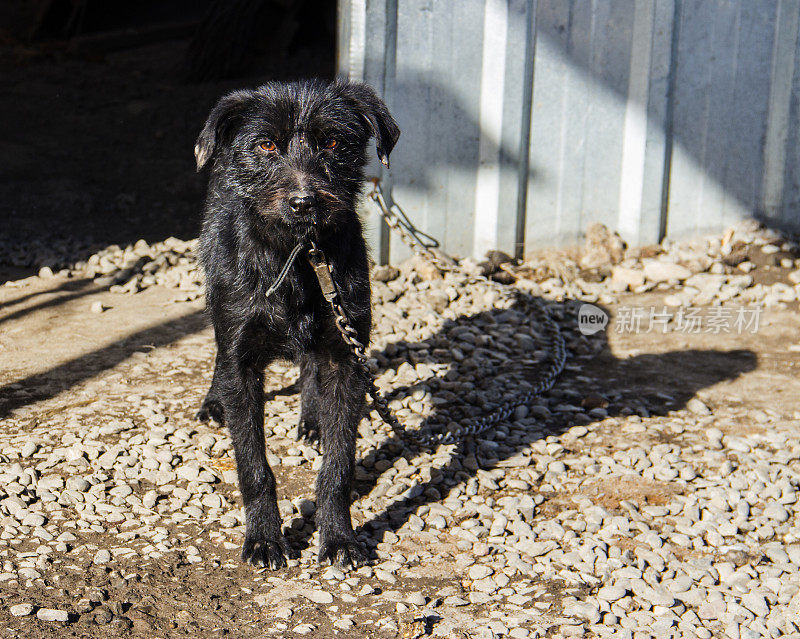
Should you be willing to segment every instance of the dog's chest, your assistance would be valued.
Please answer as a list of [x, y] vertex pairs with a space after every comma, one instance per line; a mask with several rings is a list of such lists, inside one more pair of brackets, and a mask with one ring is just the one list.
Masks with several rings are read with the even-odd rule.
[[268, 343], [280, 348], [286, 357], [294, 357], [313, 348], [322, 330], [326, 317], [324, 310], [324, 302], [317, 283], [306, 269], [297, 269], [291, 273], [271, 295], [265, 295], [270, 285], [270, 280], [259, 282], [252, 293], [253, 307], [256, 312], [252, 319], [258, 332], [263, 334]]

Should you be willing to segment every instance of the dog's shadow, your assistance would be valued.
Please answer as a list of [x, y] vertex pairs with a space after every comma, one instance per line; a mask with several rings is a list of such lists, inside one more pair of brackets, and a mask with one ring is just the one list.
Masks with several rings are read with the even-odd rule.
[[[605, 330], [586, 336], [578, 330], [578, 310], [585, 303], [575, 300], [556, 302], [539, 300], [521, 293], [519, 300], [510, 310], [528, 312], [536, 303], [545, 304], [560, 326], [567, 345], [567, 366], [551, 390], [534, 401], [535, 407], [527, 417], [507, 420], [477, 436], [460, 439], [443, 465], [441, 450], [434, 459], [440, 464], [425, 482], [417, 480], [416, 489], [399, 491], [407, 496], [387, 499], [379, 511], [371, 510], [366, 521], [355, 529], [359, 537], [374, 549], [388, 531], [396, 531], [424, 506], [437, 502], [460, 485], [467, 494], [467, 485], [479, 472], [498, 468], [539, 440], [562, 433], [576, 426], [588, 426], [605, 418], [635, 415], [645, 418], [681, 409], [701, 389], [738, 376], [757, 367], [757, 357], [751, 350], [684, 350], [655, 354], [642, 354], [619, 360], [611, 353]], [[392, 388], [386, 395], [389, 400], [407, 397], [416, 391], [431, 390], [446, 373], [458, 369], [455, 348], [442, 348], [460, 328], [483, 331], [485, 326], [506, 319], [509, 308], [497, 308], [447, 321], [440, 331], [417, 343], [390, 343], [380, 352], [373, 352], [380, 362], [389, 363], [381, 371], [398, 368], [406, 358], [398, 357], [398, 344], [414, 354], [414, 362], [428, 364], [435, 371], [428, 378]], [[437, 453], [432, 449], [417, 449], [391, 435], [361, 458], [354, 488], [357, 497], [370, 495], [384, 472], [389, 472], [401, 455], [410, 459], [424, 451]], [[513, 384], [504, 389], [503, 381], [510, 371], [523, 371], [529, 382], [534, 384], [551, 363], [549, 357], [532, 368], [530, 349], [506, 349], [506, 360], [501, 368], [488, 369], [488, 374], [496, 374], [494, 392], [514, 392]], [[446, 407], [428, 412], [421, 425], [435, 431], [444, 428], [454, 412], [476, 413], [467, 396], [459, 397], [451, 392]], [[551, 351], [552, 343], [536, 342], [534, 349]], [[458, 382], [458, 376], [451, 373], [446, 379]], [[306, 535], [301, 533], [295, 541], [302, 544]], [[369, 420], [362, 420], [361, 428], [369, 427]], [[481, 378], [475, 371], [470, 381]]]

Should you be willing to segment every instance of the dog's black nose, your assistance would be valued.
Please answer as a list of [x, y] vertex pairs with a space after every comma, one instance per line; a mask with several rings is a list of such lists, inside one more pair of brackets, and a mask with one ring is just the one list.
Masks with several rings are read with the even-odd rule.
[[289, 199], [289, 203], [291, 210], [295, 213], [303, 212], [314, 206], [316, 202], [316, 198], [314, 194], [310, 192], [305, 191], [292, 194]]

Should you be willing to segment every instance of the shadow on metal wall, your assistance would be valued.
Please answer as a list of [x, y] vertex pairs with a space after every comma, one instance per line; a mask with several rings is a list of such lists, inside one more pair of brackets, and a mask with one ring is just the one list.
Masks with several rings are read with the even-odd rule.
[[[642, 179], [661, 189], [661, 235], [679, 236], [713, 229], [718, 231], [747, 215], [779, 230], [800, 230], [800, 162], [794, 150], [800, 140], [800, 110], [797, 99], [800, 62], [796, 56], [800, 8], [767, 1], [693, 2], [682, 0], [662, 3], [615, 0], [591, 3], [537, 0], [537, 57], [550, 56], [563, 65], [562, 109], [582, 109], [592, 128], [576, 132], [576, 137], [591, 145], [592, 137], [603, 137], [603, 129], [614, 129], [621, 142], [604, 150], [612, 156], [640, 143], [646, 171], [663, 173]], [[603, 99], [611, 99], [617, 108], [605, 122], [593, 113]], [[549, 81], [543, 60], [537, 62], [534, 80], [534, 102], [538, 81]], [[640, 112], [647, 123], [636, 122]], [[534, 147], [537, 116], [534, 112]], [[535, 110], [548, 108], [537, 103]]]

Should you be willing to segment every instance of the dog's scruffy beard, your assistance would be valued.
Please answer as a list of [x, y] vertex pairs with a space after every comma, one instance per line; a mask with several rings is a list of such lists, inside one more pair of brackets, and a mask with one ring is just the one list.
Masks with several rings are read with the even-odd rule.
[[288, 210], [285, 204], [289, 197], [286, 191], [273, 192], [255, 200], [252, 210], [259, 226], [269, 230], [274, 233], [283, 230], [299, 240], [318, 238], [322, 235], [334, 233], [343, 226], [352, 222], [354, 217], [355, 199], [350, 195], [337, 194], [324, 188], [316, 188], [315, 192], [319, 203], [311, 210], [302, 214], [294, 213]]

